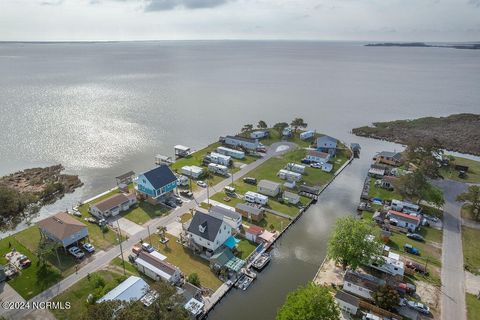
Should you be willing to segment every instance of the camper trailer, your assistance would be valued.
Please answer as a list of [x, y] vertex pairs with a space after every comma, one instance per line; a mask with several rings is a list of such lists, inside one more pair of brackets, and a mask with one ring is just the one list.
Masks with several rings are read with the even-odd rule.
[[244, 197], [245, 201], [253, 203], [261, 204], [262, 205], [266, 205], [268, 201], [268, 197], [264, 195], [254, 192], [249, 191], [245, 193]]
[[296, 182], [301, 180], [301, 174], [292, 171], [281, 169], [276, 175], [282, 179], [290, 181], [294, 181]]
[[259, 139], [266, 138], [268, 136], [269, 132], [267, 131], [255, 131], [250, 134], [250, 138], [255, 139]]
[[218, 153], [214, 152], [211, 153], [205, 156], [204, 161], [204, 162], [211, 163], [219, 164], [225, 166], [229, 166], [231, 163], [231, 156]]
[[203, 174], [203, 170], [201, 167], [195, 166], [183, 166], [181, 169], [181, 173], [186, 176], [191, 177], [195, 179], [199, 178]]
[[214, 163], [210, 163], [208, 166], [208, 170], [211, 172], [222, 175], [227, 176], [228, 174], [228, 167], [226, 167], [226, 166]]
[[286, 167], [287, 170], [298, 173], [303, 174], [305, 170], [305, 166], [303, 165], [292, 163], [288, 163]]
[[238, 159], [244, 159], [245, 157], [245, 152], [239, 150], [235, 150], [230, 148], [222, 147], [218, 147], [216, 151], [220, 154], [230, 156], [233, 158]]
[[300, 133], [300, 139], [303, 140], [311, 139], [315, 134], [315, 132], [311, 130], [310, 130], [308, 131], [307, 131]]

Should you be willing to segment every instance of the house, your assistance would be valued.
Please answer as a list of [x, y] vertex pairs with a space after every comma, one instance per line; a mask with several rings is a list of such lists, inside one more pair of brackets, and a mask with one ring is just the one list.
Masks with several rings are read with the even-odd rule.
[[410, 214], [415, 213], [419, 213], [421, 212], [421, 208], [420, 206], [406, 201], [402, 201], [394, 199], [392, 199], [391, 204], [392, 209], [396, 211], [402, 212]]
[[401, 164], [402, 162], [402, 157], [401, 153], [396, 152], [382, 151], [376, 155], [374, 159], [377, 164], [384, 164], [393, 166], [397, 166]]
[[225, 144], [236, 147], [241, 147], [250, 150], [256, 150], [261, 145], [258, 141], [258, 139], [254, 139], [238, 136], [226, 136], [224, 142]]
[[181, 273], [179, 269], [165, 261], [163, 261], [156, 256], [149, 253], [145, 251], [140, 251], [136, 259], [135, 258], [134, 264], [138, 270], [152, 279], [157, 281], [162, 280], [168, 282], [172, 284], [176, 284], [180, 282], [181, 277]]
[[403, 278], [404, 272], [404, 262], [391, 257], [386, 257], [382, 256], [372, 260], [372, 262], [368, 265], [371, 267], [382, 272], [395, 277]]
[[88, 236], [88, 229], [86, 225], [65, 212], [61, 212], [42, 220], [41, 220], [36, 223], [40, 230], [41, 236], [60, 243], [65, 248], [73, 244], [76, 244]]
[[268, 202], [268, 197], [264, 195], [255, 192], [249, 191], [247, 191], [244, 195], [244, 200], [251, 203], [256, 203], [262, 205], [266, 205]]
[[250, 133], [250, 138], [255, 139], [260, 139], [268, 137], [269, 133], [269, 131], [255, 131]]
[[299, 138], [302, 140], [307, 140], [313, 137], [314, 137], [315, 133], [314, 131], [310, 130], [306, 131], [305, 131], [301, 133], [300, 132]]
[[395, 222], [396, 226], [406, 228], [410, 231], [413, 232], [420, 226], [421, 220], [420, 216], [415, 216], [393, 210], [389, 210], [387, 214], [387, 218], [389, 218], [390, 222]]
[[245, 157], [245, 153], [244, 151], [236, 150], [224, 147], [217, 147], [216, 151], [220, 154], [230, 156], [233, 158], [238, 159], [244, 159]]
[[322, 171], [329, 173], [333, 170], [333, 164], [329, 163], [322, 163], [322, 168], [321, 166]]
[[175, 147], [174, 145], [174, 150], [176, 158], [177, 157], [186, 157], [191, 154], [190, 147], [185, 146], [181, 145], [176, 145]]
[[254, 225], [250, 225], [250, 227], [249, 228], [245, 230], [245, 235], [246, 239], [251, 241], [254, 242], [259, 242], [260, 238], [259, 239], [260, 235], [264, 232], [264, 229], [258, 226]]
[[203, 174], [204, 173], [203, 168], [193, 165], [189, 166], [183, 166], [181, 169], [181, 173], [186, 176], [189, 177], [196, 179], [200, 178]]
[[268, 180], [260, 180], [257, 186], [257, 191], [262, 194], [273, 197], [277, 196], [280, 192], [280, 190], [281, 184]]
[[285, 169], [298, 173], [302, 174], [305, 172], [305, 168], [307, 168], [303, 165], [292, 163], [288, 163]]
[[222, 206], [216, 205], [215, 205], [210, 208], [209, 213], [214, 216], [220, 219], [221, 219], [228, 224], [234, 229], [238, 231], [239, 231], [240, 228], [242, 224], [242, 216], [240, 213], [236, 212], [234, 208], [232, 207], [227, 208]]
[[317, 138], [316, 146], [318, 151], [322, 152], [327, 153], [331, 156], [335, 156], [337, 148], [337, 139], [334, 138], [329, 136], [324, 136]]
[[139, 195], [145, 198], [153, 203], [157, 203], [165, 198], [172, 193], [172, 192], [177, 186], [177, 178], [171, 170], [167, 165], [160, 165], [155, 168], [144, 173], [139, 175], [138, 177], [134, 179], [135, 189]]
[[209, 214], [206, 214], [200, 211], [196, 211], [186, 232], [186, 236], [196, 245], [208, 251], [212, 252], [219, 248], [232, 234], [232, 227], [223, 220]]
[[284, 191], [282, 197], [283, 201], [294, 205], [298, 204], [300, 201], [300, 195], [288, 191]]
[[106, 294], [101, 298], [96, 301], [96, 303], [100, 303], [106, 301], [112, 301], [116, 300], [128, 302], [131, 301], [137, 301], [141, 299], [149, 290], [149, 286], [141, 277], [131, 276], [128, 278]]
[[216, 152], [212, 152], [204, 157], [204, 162], [220, 164], [220, 165], [229, 166], [231, 163], [231, 156], [222, 154]]
[[326, 163], [331, 160], [331, 155], [325, 152], [318, 151], [316, 150], [311, 150], [311, 149], [307, 151], [307, 154], [305, 158], [308, 161], [318, 163]]
[[135, 194], [131, 193], [123, 194], [125, 193], [119, 193], [99, 202], [94, 204], [90, 206], [89, 211], [92, 215], [100, 219], [105, 219], [109, 217], [118, 215], [120, 213], [128, 210], [137, 203], [137, 199]]
[[261, 221], [264, 217], [264, 212], [263, 208], [251, 205], [247, 203], [238, 203], [235, 208], [237, 212], [241, 214], [244, 217], [251, 221], [255, 221], [256, 222]]
[[302, 175], [298, 173], [291, 171], [283, 169], [282, 169], [278, 171], [277, 176], [282, 179], [290, 181], [294, 181], [296, 182], [301, 180], [302, 179]]
[[378, 178], [382, 178], [386, 173], [386, 169], [384, 165], [374, 164], [372, 164], [369, 169], [368, 174], [371, 177]]
[[341, 310], [353, 315], [357, 314], [357, 313], [359, 309], [359, 298], [356, 297], [343, 291], [337, 291], [335, 295], [335, 300]]
[[301, 194], [305, 194], [314, 196], [318, 196], [320, 193], [320, 189], [317, 187], [310, 186], [306, 185], [300, 185], [299, 188]]
[[373, 300], [373, 294], [380, 286], [385, 285], [385, 281], [381, 279], [375, 277], [371, 275], [347, 270], [344, 276], [344, 280], [343, 289], [344, 291], [369, 300]]

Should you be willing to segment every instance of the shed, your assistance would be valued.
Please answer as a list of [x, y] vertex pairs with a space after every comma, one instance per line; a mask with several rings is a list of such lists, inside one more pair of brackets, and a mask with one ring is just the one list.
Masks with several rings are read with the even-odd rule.
[[260, 180], [257, 186], [257, 191], [262, 194], [274, 197], [278, 195], [280, 191], [280, 188], [281, 184], [268, 180], [263, 179], [265, 180]]
[[282, 197], [285, 202], [296, 205], [297, 204], [300, 202], [300, 195], [288, 191], [284, 191]]
[[245, 203], [238, 203], [235, 208], [238, 213], [250, 220], [255, 221], [257, 222], [262, 220], [264, 215], [264, 211], [263, 208], [252, 205]]
[[182, 145], [176, 145], [174, 146], [175, 156], [180, 157], [185, 157], [189, 155], [190, 153], [190, 147], [189, 147]]

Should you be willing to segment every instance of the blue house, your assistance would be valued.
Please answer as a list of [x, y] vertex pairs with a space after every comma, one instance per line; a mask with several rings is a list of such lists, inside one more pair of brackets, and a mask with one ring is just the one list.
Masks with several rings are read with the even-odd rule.
[[337, 147], [337, 139], [334, 138], [329, 136], [324, 136], [317, 138], [317, 149], [318, 151], [327, 153], [331, 155], [331, 156], [335, 156]]
[[164, 198], [164, 195], [174, 190], [177, 186], [177, 178], [171, 170], [167, 165], [161, 165], [157, 167], [140, 175], [134, 179], [135, 187], [136, 191], [147, 198], [158, 199]]

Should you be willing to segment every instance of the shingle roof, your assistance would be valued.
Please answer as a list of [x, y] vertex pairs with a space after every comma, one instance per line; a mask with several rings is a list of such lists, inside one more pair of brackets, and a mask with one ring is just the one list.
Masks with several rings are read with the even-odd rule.
[[356, 307], [359, 307], [359, 298], [356, 297], [343, 291], [337, 291], [335, 295], [335, 298], [339, 300], [341, 300], [347, 303]]
[[401, 153], [395, 152], [385, 151], [383, 151], [379, 153], [378, 152], [377, 156], [388, 157], [395, 158], [393, 159], [400, 160], [402, 156]]
[[385, 281], [368, 274], [364, 274], [356, 272], [350, 271], [350, 270], [345, 273], [344, 277], [344, 281], [348, 281], [349, 282], [360, 286], [368, 289], [372, 291], [375, 291], [378, 287], [379, 286], [385, 284]]
[[62, 240], [70, 236], [87, 227], [87, 226], [73, 217], [66, 213], [60, 212], [55, 215], [42, 220], [36, 223], [40, 228], [45, 230], [49, 233], [57, 238], [57, 239]]
[[130, 201], [128, 197], [121, 193], [119, 193], [95, 204], [91, 207], [95, 207], [102, 212], [103, 212], [107, 211], [128, 201]]
[[210, 211], [216, 213], [226, 216], [235, 220], [241, 219], [241, 215], [235, 211], [216, 205], [215, 205], [210, 208]]
[[264, 232], [264, 229], [258, 226], [254, 225], [250, 225], [248, 229], [246, 231], [249, 233], [258, 235]]
[[166, 165], [161, 165], [149, 171], [148, 171], [143, 174], [145, 176], [155, 189], [158, 189], [168, 184], [177, 180], [176, 176], [173, 173], [170, 168]]
[[[209, 241], [214, 241], [223, 222], [223, 220], [217, 218], [211, 215], [204, 213], [200, 211], [196, 211], [196, 212], [192, 219], [188, 228], [188, 232], [192, 233], [205, 239]], [[200, 225], [205, 229], [203, 233], [200, 230]]]
[[329, 136], [322, 136], [317, 139], [317, 147], [323, 147], [332, 148], [336, 148], [337, 144], [337, 139], [334, 138]]
[[236, 207], [237, 209], [250, 213], [254, 215], [258, 215], [262, 213], [263, 211], [263, 209], [244, 203], [240, 203], [236, 205]]
[[279, 183], [264, 179], [259, 181], [258, 186], [259, 188], [263, 188], [271, 190], [274, 190], [280, 187], [281, 184]]

